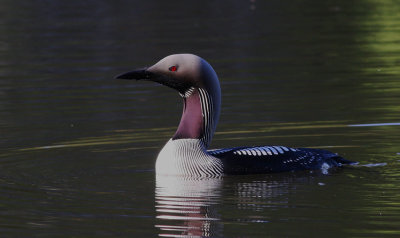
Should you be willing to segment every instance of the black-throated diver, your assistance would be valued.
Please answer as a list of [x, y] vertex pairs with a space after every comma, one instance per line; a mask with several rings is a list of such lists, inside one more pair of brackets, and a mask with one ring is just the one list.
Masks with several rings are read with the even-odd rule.
[[211, 141], [219, 119], [221, 99], [221, 92], [218, 77], [211, 65], [203, 59], [193, 54], [175, 54], [163, 58], [153, 66], [136, 70], [116, 76], [120, 79], [131, 79], [153, 81], [177, 90], [183, 99], [183, 112], [180, 123], [176, 132], [159, 153], [156, 163], [156, 175], [172, 175], [200, 177], [213, 177], [228, 174], [246, 174], [279, 172], [299, 170], [309, 170], [326, 169], [354, 163], [328, 151], [319, 149], [297, 148], [290, 148], [282, 146], [264, 146], [242, 147], [212, 150], [207, 150]]

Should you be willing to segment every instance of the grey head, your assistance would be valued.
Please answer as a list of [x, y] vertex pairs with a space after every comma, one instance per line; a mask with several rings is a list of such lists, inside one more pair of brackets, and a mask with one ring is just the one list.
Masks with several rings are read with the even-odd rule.
[[174, 54], [164, 58], [152, 66], [139, 69], [119, 75], [116, 79], [132, 79], [149, 81], [153, 81], [177, 90], [183, 99], [184, 103], [182, 118], [176, 133], [172, 139], [201, 139], [205, 146], [208, 147], [218, 122], [220, 110], [221, 96], [220, 87], [217, 75], [209, 63], [198, 56], [191, 54]]

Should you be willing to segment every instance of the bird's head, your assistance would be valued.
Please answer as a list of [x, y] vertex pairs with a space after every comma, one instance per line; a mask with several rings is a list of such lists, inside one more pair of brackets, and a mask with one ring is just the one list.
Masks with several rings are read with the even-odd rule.
[[139, 69], [119, 75], [115, 78], [120, 79], [131, 79], [153, 81], [177, 90], [181, 95], [185, 95], [188, 90], [192, 88], [202, 88], [211, 93], [217, 90], [219, 95], [220, 88], [217, 75], [211, 66], [204, 59], [192, 54], [174, 54], [164, 58], [155, 64], [149, 67]]

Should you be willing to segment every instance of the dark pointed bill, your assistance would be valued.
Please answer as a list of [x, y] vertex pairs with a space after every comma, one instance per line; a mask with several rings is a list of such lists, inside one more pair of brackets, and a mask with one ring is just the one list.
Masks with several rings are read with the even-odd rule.
[[137, 80], [150, 81], [152, 81], [166, 86], [174, 89], [178, 91], [182, 94], [184, 94], [189, 87], [191, 86], [190, 82], [187, 82], [183, 80], [179, 80], [175, 78], [165, 75], [154, 73], [148, 70], [148, 68], [141, 68], [143, 69], [139, 69], [125, 73], [122, 74], [115, 77], [115, 79]]
[[119, 79], [136, 80], [145, 80], [150, 78], [151, 77], [151, 73], [147, 71], [147, 68], [141, 68], [143, 69], [139, 69], [125, 73], [119, 75], [115, 77], [115, 79]]

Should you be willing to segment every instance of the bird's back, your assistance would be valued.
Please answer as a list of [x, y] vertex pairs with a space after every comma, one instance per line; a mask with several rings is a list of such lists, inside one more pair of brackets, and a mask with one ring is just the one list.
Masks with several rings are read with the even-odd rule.
[[290, 148], [282, 146], [257, 146], [253, 147], [241, 147], [225, 149], [212, 150], [208, 151], [209, 154], [221, 160], [224, 166], [224, 174], [242, 174], [265, 173], [305, 170], [327, 170], [333, 167], [339, 167], [346, 164], [352, 164], [353, 162], [347, 160], [331, 152], [325, 150], [304, 148]]

